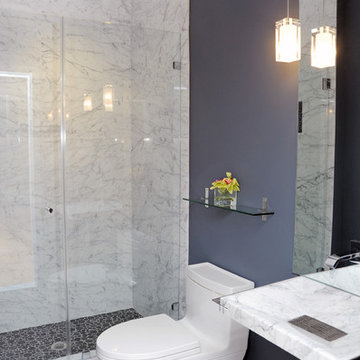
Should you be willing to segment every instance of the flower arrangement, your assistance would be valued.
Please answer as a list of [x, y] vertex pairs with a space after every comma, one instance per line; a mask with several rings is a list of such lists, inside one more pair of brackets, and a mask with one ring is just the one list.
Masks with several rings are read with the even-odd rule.
[[232, 195], [235, 190], [235, 192], [240, 191], [240, 187], [238, 182], [236, 178], [232, 177], [232, 173], [230, 172], [226, 172], [226, 177], [219, 180], [215, 180], [212, 184], [211, 190], [216, 189], [218, 189], [219, 193], [223, 193], [228, 192]]
[[241, 190], [238, 182], [236, 178], [233, 178], [231, 172], [226, 172], [226, 177], [219, 180], [215, 180], [212, 184], [211, 190], [214, 190], [214, 204], [218, 206], [234, 209], [236, 209], [237, 197], [237, 192]]

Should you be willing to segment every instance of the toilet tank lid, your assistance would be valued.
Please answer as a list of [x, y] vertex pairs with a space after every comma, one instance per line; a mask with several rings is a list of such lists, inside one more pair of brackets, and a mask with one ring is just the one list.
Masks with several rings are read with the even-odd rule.
[[225, 270], [207, 262], [203, 263], [190, 265], [187, 268], [187, 276], [195, 282], [202, 286], [223, 296], [247, 290], [254, 288], [254, 282], [251, 281]]

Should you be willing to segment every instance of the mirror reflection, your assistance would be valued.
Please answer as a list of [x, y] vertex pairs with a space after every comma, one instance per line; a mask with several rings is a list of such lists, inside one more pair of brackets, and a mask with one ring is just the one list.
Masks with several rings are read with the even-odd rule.
[[[296, 189], [296, 214], [294, 248], [293, 265], [293, 272], [297, 274], [307, 274], [322, 270], [326, 259], [331, 253], [334, 175], [335, 124], [336, 82], [336, 68], [333, 61], [326, 61], [326, 57], [331, 60], [332, 44], [333, 40], [332, 36], [336, 25], [336, 0], [299, 0], [299, 15], [301, 23], [302, 55], [299, 67], [299, 99], [298, 132], [297, 174]], [[326, 53], [323, 60], [319, 53], [321, 48]]]

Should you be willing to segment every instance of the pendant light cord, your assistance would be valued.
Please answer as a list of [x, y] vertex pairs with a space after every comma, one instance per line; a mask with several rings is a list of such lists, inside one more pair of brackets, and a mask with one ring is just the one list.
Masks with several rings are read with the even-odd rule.
[[289, 0], [287, 0], [287, 18], [289, 18]]

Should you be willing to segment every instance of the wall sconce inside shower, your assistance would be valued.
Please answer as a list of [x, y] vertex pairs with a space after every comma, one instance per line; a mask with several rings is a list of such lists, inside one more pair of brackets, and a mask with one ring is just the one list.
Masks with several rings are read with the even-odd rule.
[[113, 99], [114, 97], [113, 88], [111, 84], [108, 84], [103, 87], [103, 104], [106, 112], [112, 112], [113, 110]]

